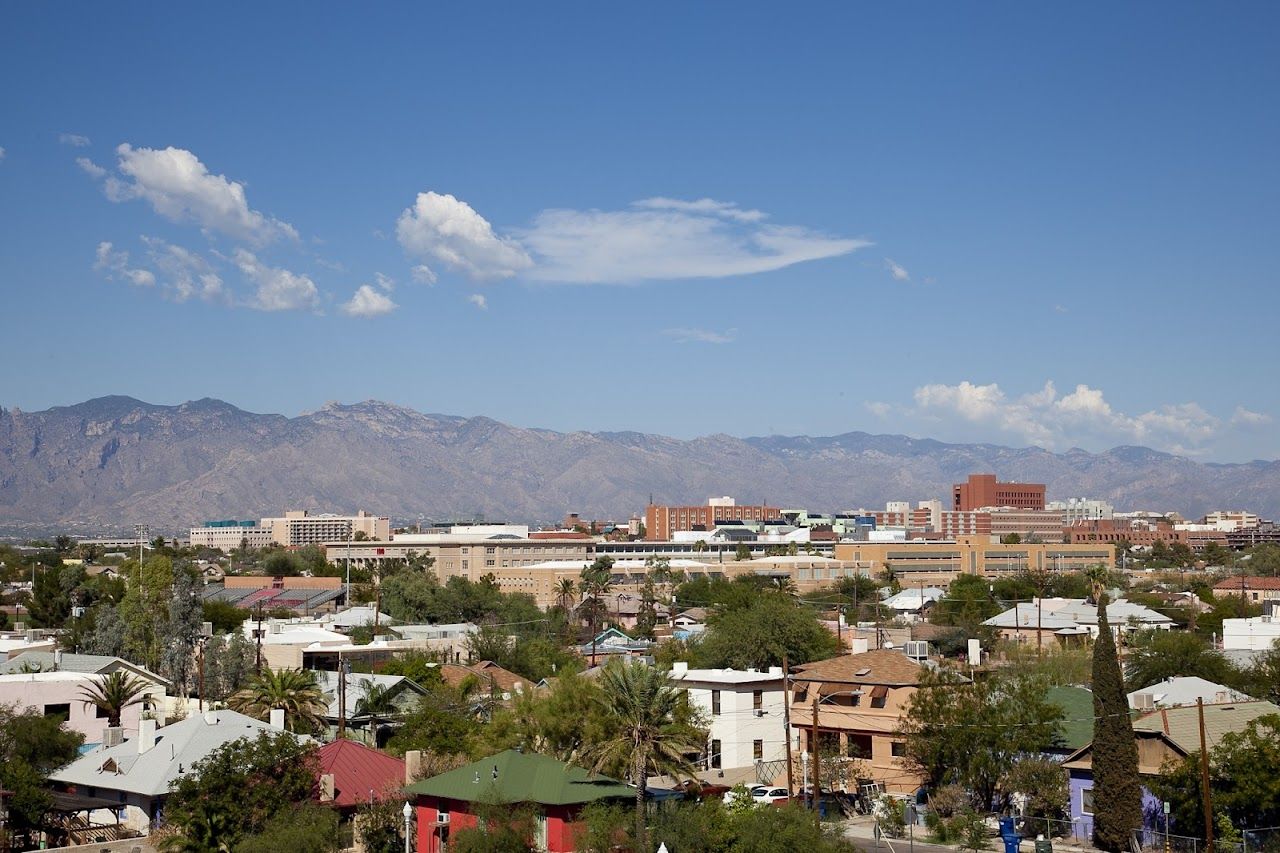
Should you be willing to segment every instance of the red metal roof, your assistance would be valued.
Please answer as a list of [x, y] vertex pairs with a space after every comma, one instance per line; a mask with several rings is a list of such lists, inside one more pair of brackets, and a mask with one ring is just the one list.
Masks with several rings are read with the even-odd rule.
[[399, 797], [399, 790], [405, 785], [405, 764], [403, 760], [351, 740], [339, 739], [324, 746], [318, 751], [322, 774], [333, 774], [335, 795], [332, 804], [341, 808], [368, 804], [371, 796], [375, 799], [381, 799], [391, 793]]

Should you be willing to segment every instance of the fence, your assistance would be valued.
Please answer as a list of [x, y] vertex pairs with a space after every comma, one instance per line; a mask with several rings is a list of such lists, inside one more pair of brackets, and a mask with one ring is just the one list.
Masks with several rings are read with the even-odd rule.
[[1047, 839], [1069, 839], [1077, 843], [1088, 841], [1087, 837], [1075, 821], [1054, 818], [1023, 816], [1015, 817], [1015, 826], [1019, 835], [1027, 839], [1033, 839], [1042, 835]]
[[1270, 827], [1266, 828], [1247, 830], [1243, 832], [1243, 843], [1244, 853], [1280, 853], [1280, 827]]

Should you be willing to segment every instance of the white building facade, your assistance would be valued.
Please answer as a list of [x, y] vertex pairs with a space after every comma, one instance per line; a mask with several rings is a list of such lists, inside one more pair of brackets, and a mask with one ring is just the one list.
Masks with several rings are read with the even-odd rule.
[[718, 769], [751, 767], [758, 763], [785, 760], [787, 731], [785, 724], [784, 682], [781, 667], [772, 667], [768, 671], [721, 669], [689, 669], [685, 662], [676, 662], [669, 675], [671, 679], [687, 690], [691, 705], [701, 710], [709, 722], [709, 738], [705, 763], [706, 769]]

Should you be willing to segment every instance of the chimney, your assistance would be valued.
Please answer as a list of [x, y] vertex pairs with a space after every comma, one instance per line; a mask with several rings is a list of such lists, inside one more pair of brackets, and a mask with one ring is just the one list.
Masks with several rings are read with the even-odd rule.
[[280, 730], [284, 730], [285, 726], [285, 709], [276, 708], [270, 710], [270, 726], [275, 729]]
[[138, 739], [138, 751], [139, 755], [144, 754], [154, 746], [156, 742], [156, 721], [152, 719], [144, 719], [139, 722]]
[[208, 710], [204, 713], [204, 717], [206, 724], [212, 726], [217, 724], [218, 720], [216, 711], [212, 710]]
[[405, 784], [412, 784], [420, 777], [422, 768], [422, 754], [420, 750], [407, 750], [404, 756], [405, 762]]
[[868, 652], [869, 648], [869, 639], [865, 637], [854, 637], [851, 641], [851, 654], [860, 654]]
[[320, 802], [332, 802], [335, 797], [335, 779], [333, 773], [327, 773], [320, 776], [320, 786], [319, 798]]

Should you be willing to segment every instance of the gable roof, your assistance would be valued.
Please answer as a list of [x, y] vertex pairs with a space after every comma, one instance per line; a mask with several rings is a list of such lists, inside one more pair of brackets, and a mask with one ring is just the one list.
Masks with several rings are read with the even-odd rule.
[[79, 654], [49, 651], [26, 651], [6, 661], [0, 662], [0, 674], [21, 673], [26, 665], [41, 667], [41, 671], [57, 671], [96, 674], [106, 674], [120, 669], [124, 669], [141, 678], [159, 685], [169, 685], [167, 680], [143, 667], [122, 658], [106, 655]]
[[[1199, 751], [1199, 720], [1197, 707], [1192, 705], [1157, 710], [1136, 719], [1133, 724], [1135, 734], [1154, 734], [1162, 736], [1184, 755]], [[1253, 720], [1266, 715], [1280, 713], [1280, 707], [1264, 700], [1204, 706], [1206, 744], [1209, 750], [1215, 748], [1225, 734], [1241, 731]]]
[[1168, 707], [1194, 705], [1197, 698], [1203, 699], [1206, 704], [1213, 704], [1248, 702], [1252, 698], [1227, 686], [1195, 676], [1175, 677], [1131, 692], [1127, 696], [1130, 707], [1139, 708], [1139, 697], [1146, 693], [1151, 696], [1153, 704], [1157, 707]]
[[1225, 579], [1215, 584], [1214, 591], [1237, 592], [1243, 590], [1280, 590], [1280, 577], [1270, 576], [1242, 576], [1238, 577]]
[[806, 664], [796, 667], [792, 679], [798, 681], [854, 683], [893, 686], [913, 686], [919, 684], [924, 666], [897, 650], [875, 650], [863, 653], [846, 655]]
[[588, 803], [606, 799], [633, 798], [636, 790], [619, 781], [546, 756], [514, 750], [506, 751], [416, 783], [403, 789], [410, 794], [471, 802], [512, 803], [535, 803], [545, 805], [564, 805]]
[[454, 664], [443, 664], [440, 669], [442, 678], [449, 686], [456, 688], [462, 685], [468, 677], [475, 678], [483, 685], [489, 685], [491, 689], [501, 693], [513, 694], [519, 690], [531, 688], [532, 682], [488, 660], [468, 665]]
[[374, 799], [383, 799], [391, 795], [399, 796], [399, 788], [405, 777], [405, 761], [352, 740], [340, 739], [321, 747], [318, 753], [321, 774], [332, 774], [334, 778], [334, 798], [330, 804], [340, 807], [365, 805]]
[[116, 746], [97, 749], [84, 755], [64, 768], [50, 775], [51, 781], [72, 785], [94, 787], [100, 790], [126, 791], [148, 797], [164, 796], [169, 792], [172, 781], [190, 770], [193, 765], [223, 745], [243, 737], [255, 738], [263, 731], [274, 732], [280, 731], [266, 723], [226, 709], [191, 716], [182, 721], [157, 729], [155, 745], [139, 755], [139, 744], [136, 736]]

